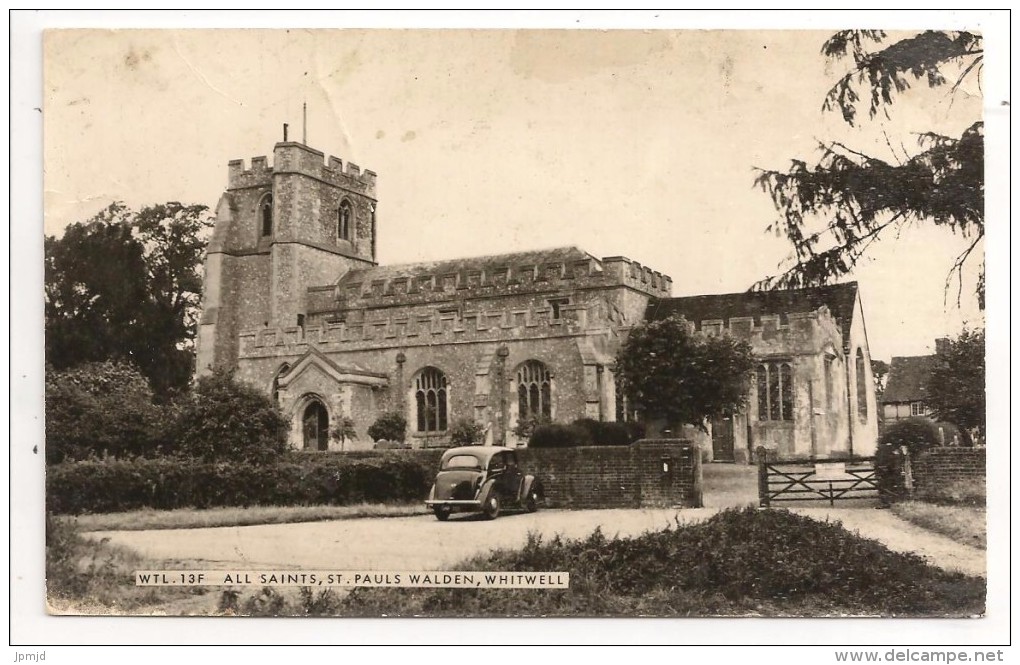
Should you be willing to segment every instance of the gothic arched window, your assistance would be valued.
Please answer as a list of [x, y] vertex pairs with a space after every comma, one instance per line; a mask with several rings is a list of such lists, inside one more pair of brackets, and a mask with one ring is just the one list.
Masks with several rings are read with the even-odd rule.
[[434, 367], [426, 367], [418, 373], [414, 381], [416, 416], [416, 431], [421, 432], [441, 432], [447, 430], [448, 416], [448, 384], [445, 374], [440, 370]]
[[260, 226], [260, 232], [262, 237], [272, 236], [273, 230], [273, 195], [267, 192], [259, 201], [257, 208], [257, 213]]
[[349, 201], [345, 199], [340, 204], [337, 215], [338, 216], [337, 225], [337, 236], [339, 240], [352, 240], [353, 210]]
[[857, 408], [858, 414], [860, 419], [866, 421], [868, 414], [866, 372], [865, 361], [862, 349], [858, 348], [856, 354], [856, 378]]
[[519, 419], [544, 417], [551, 418], [551, 375], [546, 365], [538, 360], [529, 360], [518, 367], [516, 378], [517, 382], [519, 414]]
[[758, 421], [773, 421], [794, 420], [792, 367], [788, 361], [771, 361], [759, 365], [756, 371], [758, 414]]
[[274, 403], [279, 407], [279, 379], [283, 376], [290, 370], [290, 366], [288, 363], [284, 363], [279, 369], [273, 379], [271, 391]]

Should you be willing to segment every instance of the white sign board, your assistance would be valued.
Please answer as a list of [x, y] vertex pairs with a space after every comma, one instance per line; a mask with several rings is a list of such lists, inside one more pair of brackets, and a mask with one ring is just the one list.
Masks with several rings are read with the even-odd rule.
[[815, 476], [814, 480], [831, 480], [846, 479], [846, 474], [845, 463], [841, 462], [833, 463], [815, 463]]

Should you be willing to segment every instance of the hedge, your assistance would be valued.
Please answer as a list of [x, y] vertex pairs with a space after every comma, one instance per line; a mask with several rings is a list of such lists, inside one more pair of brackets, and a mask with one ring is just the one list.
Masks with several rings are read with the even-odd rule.
[[60, 514], [115, 512], [144, 508], [163, 509], [264, 505], [344, 505], [362, 502], [423, 501], [436, 473], [430, 458], [419, 460], [396, 455], [373, 459], [346, 459], [341, 455], [291, 454], [273, 464], [212, 463], [176, 458], [90, 461], [71, 462], [50, 466], [46, 473], [47, 510]]

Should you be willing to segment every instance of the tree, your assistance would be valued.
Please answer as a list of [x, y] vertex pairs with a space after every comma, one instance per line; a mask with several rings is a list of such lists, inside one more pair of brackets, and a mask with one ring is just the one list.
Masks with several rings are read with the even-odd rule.
[[[755, 285], [759, 288], [790, 288], [818, 285], [850, 273], [872, 244], [913, 224], [931, 223], [968, 238], [968, 247], [957, 257], [947, 277], [947, 292], [954, 273], [962, 290], [963, 268], [984, 238], [983, 122], [976, 120], [957, 138], [926, 131], [916, 137], [917, 149], [912, 153], [901, 143], [899, 156], [886, 136], [892, 158], [884, 159], [853, 149], [838, 141], [820, 142], [821, 157], [812, 165], [795, 158], [787, 171], [759, 169], [754, 183], [770, 195], [780, 217], [767, 228], [788, 240], [793, 248], [793, 265], [777, 276], [770, 276]], [[866, 43], [880, 44], [887, 36], [880, 30], [845, 30], [836, 34], [823, 45], [822, 54], [833, 60], [851, 57], [854, 67], [836, 82], [824, 99], [823, 111], [840, 111], [845, 122], [852, 126], [858, 123], [858, 106], [866, 97], [870, 118], [887, 113], [896, 98], [915, 82], [924, 81], [931, 88], [947, 85], [953, 72], [953, 94], [968, 76], [980, 74], [983, 62], [982, 37], [970, 32], [927, 31], [871, 52]], [[977, 290], [978, 305], [984, 308], [984, 268], [981, 264]]]
[[206, 206], [170, 203], [146, 207], [137, 213], [118, 201], [85, 223], [71, 224], [61, 238], [45, 238], [46, 361], [59, 371], [87, 361], [126, 360], [138, 366], [150, 381], [158, 397], [165, 397], [188, 386], [193, 368], [193, 345], [201, 287], [200, 269], [205, 246], [205, 232], [211, 225]]
[[69, 227], [62, 238], [47, 237], [44, 242], [45, 313], [46, 329], [45, 345], [47, 362], [58, 371], [81, 363], [132, 358], [135, 343], [131, 334], [138, 326], [146, 305], [144, 247], [133, 236], [130, 227], [98, 217], [85, 224], [75, 224]]
[[144, 246], [147, 277], [148, 309], [142, 330], [148, 342], [141, 354], [141, 361], [158, 392], [186, 387], [194, 370], [194, 346], [202, 287], [202, 266], [206, 244], [206, 234], [212, 223], [205, 205], [184, 205], [176, 201], [143, 208], [133, 218], [135, 233]]
[[351, 418], [341, 414], [336, 420], [336, 424], [330, 429], [330, 437], [339, 443], [342, 451], [347, 440], [356, 440], [358, 437], [354, 422]]
[[163, 422], [161, 410], [153, 404], [153, 393], [146, 378], [134, 367], [124, 363], [107, 361], [95, 363], [84, 363], [72, 369], [60, 371], [47, 371], [45, 393], [46, 459], [49, 464], [97, 455], [125, 456], [150, 454], [159, 445]]
[[739, 410], [745, 401], [755, 363], [751, 348], [746, 342], [727, 336], [709, 336], [699, 333], [682, 317], [672, 316], [658, 321], [646, 321], [633, 328], [617, 355], [617, 377], [627, 397], [651, 416], [665, 419], [671, 426], [690, 424], [704, 430], [706, 420]]
[[984, 442], [986, 427], [985, 351], [985, 330], [964, 330], [958, 337], [943, 348], [937, 354], [926, 384], [926, 402], [932, 410], [934, 419], [953, 423], [962, 428], [977, 432], [977, 440]]
[[198, 380], [192, 394], [181, 406], [174, 432], [178, 454], [206, 461], [229, 461], [264, 463], [274, 461], [288, 450], [287, 440], [290, 424], [270, 398], [256, 388], [238, 381], [229, 372], [217, 371]]
[[872, 359], [871, 363], [872, 373], [874, 378], [876, 398], [876, 403], [881, 403], [881, 399], [884, 392], [886, 379], [889, 371], [889, 364], [884, 361], [876, 359]]

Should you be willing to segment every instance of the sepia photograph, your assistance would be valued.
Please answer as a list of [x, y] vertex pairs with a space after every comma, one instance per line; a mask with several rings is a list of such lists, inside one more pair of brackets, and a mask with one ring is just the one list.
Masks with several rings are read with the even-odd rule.
[[[42, 286], [38, 445], [28, 456], [45, 494], [35, 519], [44, 535], [45, 615], [102, 624], [126, 617], [218, 617], [252, 631], [250, 617], [511, 619], [524, 630], [537, 619], [711, 619], [740, 632], [782, 618], [789, 630], [811, 619], [874, 620], [884, 636], [928, 620], [951, 621], [956, 640], [1004, 618], [989, 585], [1009, 583], [990, 563], [992, 529], [1008, 553], [1008, 477], [987, 460], [1009, 435], [986, 409], [986, 315], [1002, 324], [1009, 278], [990, 256], [986, 290], [986, 118], [993, 106], [1008, 119], [1009, 101], [988, 98], [986, 12], [970, 23], [877, 14], [846, 28], [847, 19], [734, 27], [634, 24], [381, 27], [338, 21], [312, 28], [244, 24], [213, 28], [62, 26], [41, 31], [42, 224], [37, 228]], [[694, 623], [680, 621], [671, 640], [693, 640]]]

